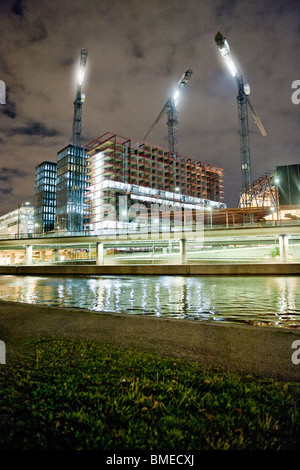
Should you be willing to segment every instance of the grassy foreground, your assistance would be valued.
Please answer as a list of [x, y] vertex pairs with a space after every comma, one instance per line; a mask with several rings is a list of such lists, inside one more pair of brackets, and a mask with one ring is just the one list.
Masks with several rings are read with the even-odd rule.
[[120, 350], [91, 341], [50, 338], [41, 338], [24, 343], [21, 355], [10, 364], [0, 366], [0, 449], [37, 450], [59, 449], [64, 450], [173, 450], [204, 450], [208, 449], [231, 450], [251, 450], [300, 449], [300, 384], [278, 382], [215, 372], [204, 370], [198, 365], [135, 350]]

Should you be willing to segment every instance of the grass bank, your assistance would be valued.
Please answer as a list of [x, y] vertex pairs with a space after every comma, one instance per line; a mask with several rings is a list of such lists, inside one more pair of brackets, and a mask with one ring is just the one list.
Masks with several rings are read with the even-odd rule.
[[300, 449], [300, 383], [278, 382], [272, 379], [259, 379], [249, 375], [241, 376], [229, 373], [214, 372], [195, 364], [135, 349], [124, 349], [106, 345], [98, 341], [53, 337], [26, 339], [12, 362], [0, 368], [1, 385], [0, 390], [0, 449], [37, 450], [59, 449], [64, 450], [177, 450], [251, 450]]

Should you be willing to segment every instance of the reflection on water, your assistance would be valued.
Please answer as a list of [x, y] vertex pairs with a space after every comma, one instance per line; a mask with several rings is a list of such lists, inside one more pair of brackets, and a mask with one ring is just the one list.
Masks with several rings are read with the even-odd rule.
[[154, 276], [144, 277], [116, 276], [70, 277], [0, 276], [0, 299], [5, 300], [56, 306], [85, 308], [96, 311], [161, 316], [165, 317], [238, 322], [286, 327], [300, 327], [300, 278], [296, 276], [235, 277], [227, 276], [214, 277]]

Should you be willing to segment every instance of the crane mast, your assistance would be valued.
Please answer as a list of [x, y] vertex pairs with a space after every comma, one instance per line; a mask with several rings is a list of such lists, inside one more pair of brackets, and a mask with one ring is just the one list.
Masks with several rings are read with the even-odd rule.
[[167, 115], [168, 137], [168, 149], [172, 156], [173, 155], [177, 155], [178, 153], [178, 111], [177, 109], [175, 100], [172, 98], [170, 98], [167, 108]]
[[168, 148], [169, 152], [173, 155], [178, 155], [178, 112], [177, 108], [176, 103], [178, 96], [182, 89], [187, 83], [191, 77], [193, 72], [192, 70], [188, 69], [182, 76], [179, 81], [177, 85], [176, 90], [170, 98], [168, 99], [163, 108], [154, 122], [147, 133], [144, 137], [142, 141], [144, 142], [147, 138], [151, 132], [167, 110], [168, 139]]
[[245, 205], [248, 206], [250, 205], [252, 198], [251, 194], [252, 188], [252, 171], [251, 166], [250, 147], [249, 134], [248, 111], [248, 97], [245, 92], [243, 80], [244, 79], [240, 76], [237, 77], [238, 87], [238, 94], [237, 98], [238, 110], [239, 132], [240, 138], [240, 155], [241, 163], [242, 185], [242, 191], [245, 195]]
[[250, 89], [249, 85], [244, 83], [243, 77], [231, 57], [229, 45], [226, 39], [219, 31], [215, 36], [215, 40], [218, 48], [226, 63], [232, 75], [235, 79], [237, 83], [238, 89], [237, 101], [238, 107], [239, 134], [240, 136], [240, 153], [242, 182], [242, 191], [245, 195], [244, 206], [250, 206], [252, 198], [251, 194], [252, 190], [252, 176], [250, 150], [249, 135], [248, 110], [248, 103], [255, 122], [258, 126], [263, 136], [265, 136], [266, 132], [254, 108], [249, 99]]
[[87, 58], [88, 53], [86, 49], [81, 49], [80, 60], [80, 65], [79, 76], [77, 84], [76, 97], [74, 103], [74, 111], [73, 124], [72, 141], [73, 145], [77, 146], [81, 146], [82, 117], [82, 105], [85, 100], [85, 95], [82, 91], [82, 85], [83, 79]]

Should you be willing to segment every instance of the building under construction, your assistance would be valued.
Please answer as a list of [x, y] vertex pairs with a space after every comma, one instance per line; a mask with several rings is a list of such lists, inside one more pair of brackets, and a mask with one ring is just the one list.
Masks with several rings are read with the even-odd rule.
[[[178, 124], [176, 102], [178, 95], [191, 77], [192, 70], [187, 70], [178, 82], [175, 92], [168, 100], [147, 135], [147, 136], [167, 110], [168, 120], [168, 150], [146, 143], [146, 135], [141, 144], [133, 145], [130, 139], [109, 133], [104, 134], [87, 145], [83, 146], [81, 137], [82, 125], [82, 106], [85, 100], [85, 95], [82, 91], [83, 78], [87, 59], [87, 49], [81, 49], [79, 71], [74, 108], [72, 141], [57, 153], [56, 176], [53, 194], [51, 192], [51, 224], [47, 226], [41, 218], [43, 213], [49, 214], [49, 186], [45, 169], [48, 163], [44, 161], [36, 179], [36, 215], [41, 217], [35, 221], [40, 232], [58, 230], [67, 234], [79, 233], [85, 230], [96, 231], [110, 227], [115, 230], [118, 226], [111, 224], [108, 209], [114, 212], [121, 228], [131, 221], [128, 210], [138, 202], [148, 211], [155, 204], [173, 206], [173, 224], [177, 209], [186, 208], [196, 210], [202, 208], [217, 209], [224, 208], [223, 175], [222, 169], [178, 154]], [[52, 205], [52, 195], [55, 195], [55, 203]], [[122, 197], [123, 207], [119, 206]], [[126, 207], [123, 206], [126, 198]]]
[[275, 170], [267, 173], [259, 177], [253, 184], [250, 191], [241, 193], [239, 203], [239, 207], [244, 208], [248, 207], [250, 203], [250, 207], [260, 207], [264, 208], [269, 207], [276, 207], [278, 203], [278, 194], [277, 187], [275, 183]]
[[110, 133], [106, 133], [87, 145], [86, 162], [86, 204], [87, 208], [86, 221], [86, 228], [97, 231], [110, 226], [104, 223], [107, 205], [111, 205], [116, 208], [118, 220], [122, 220], [122, 216], [126, 215], [119, 205], [119, 198], [126, 195], [129, 199], [129, 206], [138, 202], [149, 208], [152, 203], [191, 208], [207, 207], [218, 208], [226, 207], [224, 203], [223, 180], [223, 169], [212, 165], [205, 164], [193, 159], [180, 155], [173, 155], [167, 150], [146, 143], [133, 145], [130, 139]]
[[249, 201], [252, 208], [270, 208], [270, 214], [264, 218], [275, 220], [279, 219], [282, 220], [300, 219], [300, 164], [293, 164], [291, 165], [282, 165], [258, 178], [253, 184], [251, 190], [247, 193], [242, 193], [240, 197], [239, 207], [246, 208]]

